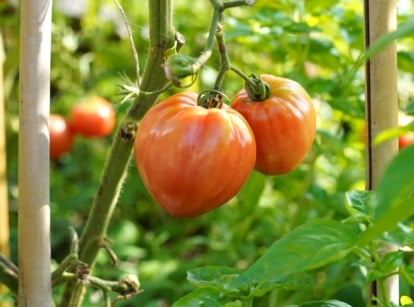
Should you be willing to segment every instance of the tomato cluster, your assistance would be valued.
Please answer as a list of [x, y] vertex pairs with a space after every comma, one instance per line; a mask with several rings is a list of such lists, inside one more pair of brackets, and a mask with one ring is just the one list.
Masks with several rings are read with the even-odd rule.
[[310, 98], [304, 89], [294, 81], [269, 75], [262, 75], [261, 79], [268, 87], [268, 92], [264, 99], [257, 100], [251, 97], [246, 89], [242, 89], [233, 99], [230, 107], [221, 103], [213, 107], [206, 107], [201, 103], [197, 103], [197, 95], [192, 92], [185, 92], [172, 95], [150, 109], [143, 118], [138, 128], [134, 146], [134, 159], [145, 186], [156, 201], [168, 212], [177, 217], [191, 217], [201, 215], [222, 205], [236, 195], [248, 178], [254, 168], [258, 171], [270, 175], [283, 174], [291, 171], [302, 161], [312, 145], [316, 128], [316, 117], [314, 107]]
[[115, 112], [111, 103], [100, 97], [94, 96], [74, 105], [67, 120], [63, 116], [56, 114], [51, 114], [50, 117], [49, 127], [50, 143], [50, 157], [52, 160], [56, 160], [71, 150], [73, 145], [73, 140], [75, 135], [80, 135], [87, 138], [104, 137], [108, 135], [113, 131], [115, 124]]

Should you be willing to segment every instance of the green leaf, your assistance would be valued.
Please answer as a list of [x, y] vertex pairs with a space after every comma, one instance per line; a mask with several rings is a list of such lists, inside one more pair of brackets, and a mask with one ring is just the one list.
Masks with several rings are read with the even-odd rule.
[[414, 101], [412, 98], [407, 104], [404, 110], [407, 114], [408, 115], [414, 116]]
[[214, 289], [208, 288], [199, 288], [182, 297], [171, 306], [174, 307], [181, 307], [204, 306], [215, 307], [232, 306], [242, 306], [242, 305], [226, 297], [221, 296], [219, 291]]
[[[233, 280], [239, 276], [240, 272], [241, 271], [230, 267], [220, 266], [208, 266], [205, 267], [194, 269], [187, 272], [187, 280], [198, 287], [209, 288], [216, 290], [223, 294], [224, 292], [230, 297], [239, 297], [243, 296], [237, 289], [228, 287]], [[278, 288], [289, 289], [295, 289], [302, 288], [309, 285], [314, 282], [313, 278], [310, 276], [301, 274], [296, 276], [292, 275], [278, 276], [274, 278], [266, 280], [258, 284], [249, 291], [246, 295], [248, 297], [254, 296], [259, 297], [270, 291]]]
[[333, 7], [337, 2], [338, 1], [332, 0], [327, 0], [323, 1], [317, 0], [308, 0], [304, 2], [306, 10], [307, 11], [315, 12], [318, 11], [325, 11]]
[[398, 68], [401, 70], [412, 73], [412, 64], [414, 61], [414, 54], [413, 52], [399, 51], [398, 54]]
[[230, 283], [230, 287], [237, 288], [243, 291], [247, 291], [257, 284], [283, 276], [311, 270], [322, 266], [346, 256], [352, 249], [356, 241], [356, 236], [349, 226], [333, 220], [317, 220], [305, 224], [295, 229], [274, 243], [265, 253], [265, 254]]
[[287, 32], [294, 33], [303, 33], [318, 32], [321, 30], [317, 27], [310, 26], [306, 23], [302, 22], [292, 22], [284, 27], [284, 28]]
[[389, 45], [391, 43], [397, 39], [412, 35], [414, 28], [414, 18], [412, 18], [402, 24], [400, 24], [396, 30], [386, 34], [373, 43], [366, 51], [362, 53], [360, 57], [357, 60], [352, 68], [350, 76], [354, 76], [357, 70], [367, 61]]
[[402, 223], [398, 223], [396, 227], [392, 230], [385, 233], [384, 236], [384, 240], [389, 243], [399, 246], [407, 246], [413, 248], [414, 248], [414, 232], [412, 227], [407, 226]]
[[344, 302], [336, 300], [327, 300], [325, 301], [317, 301], [304, 303], [298, 306], [299, 307], [352, 307], [352, 306]]
[[309, 287], [316, 282], [314, 280], [310, 275], [304, 274], [291, 274], [293, 275], [280, 276], [267, 280], [254, 286], [254, 287], [248, 290], [252, 293], [249, 293], [247, 297], [252, 296], [261, 297], [268, 292], [273, 290], [282, 288], [285, 290], [303, 289], [305, 287]]
[[394, 138], [396, 138], [410, 131], [402, 127], [397, 127], [399, 128], [395, 128], [387, 129], [379, 133], [375, 138], [373, 142], [374, 145], [377, 145], [384, 142]]
[[390, 163], [386, 169], [383, 176], [376, 189], [374, 198], [375, 202], [374, 225], [367, 230], [361, 240], [360, 244], [364, 244], [375, 239], [380, 236], [386, 231], [393, 229], [397, 223], [402, 221], [411, 216], [414, 212], [414, 165], [413, 161], [414, 153], [414, 146], [408, 146], [401, 151]]
[[214, 288], [219, 290], [224, 289], [229, 282], [239, 275], [240, 271], [236, 269], [230, 267], [220, 266], [208, 266], [206, 267], [198, 268], [191, 270], [187, 272], [187, 280], [193, 284], [199, 287], [209, 287]]
[[384, 255], [384, 256], [381, 260], [378, 266], [371, 270], [370, 271], [367, 278], [368, 282], [370, 282], [389, 276], [391, 273], [396, 271], [396, 269], [402, 265], [404, 261], [403, 259], [404, 255], [404, 252], [400, 251], [395, 251], [397, 252], [390, 252]]
[[369, 200], [372, 195], [372, 191], [366, 191], [354, 190], [345, 193], [345, 204], [348, 211], [351, 215], [357, 214], [358, 213], [362, 214], [367, 215], [369, 214], [368, 203]]

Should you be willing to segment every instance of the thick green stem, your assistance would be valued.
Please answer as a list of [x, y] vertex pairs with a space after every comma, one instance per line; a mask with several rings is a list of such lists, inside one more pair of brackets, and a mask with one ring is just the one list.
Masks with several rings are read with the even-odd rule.
[[[108, 225], [117, 202], [121, 187], [126, 177], [128, 165], [131, 155], [134, 142], [134, 134], [137, 122], [154, 103], [158, 95], [151, 95], [141, 94], [137, 98], [120, 124], [105, 164], [102, 176], [86, 225], [81, 235], [79, 243], [79, 259], [92, 269], [102, 242], [106, 235]], [[172, 0], [149, 0], [150, 42], [148, 58], [141, 82], [141, 89], [146, 92], [151, 92], [160, 89], [167, 83], [162, 66], [166, 50], [174, 46], [175, 32], [172, 22]], [[66, 286], [61, 306], [81, 306], [85, 289], [84, 284], [71, 282]], [[125, 131], [131, 132], [126, 138]]]
[[222, 27], [218, 27], [216, 34], [216, 38], [218, 46], [219, 53], [220, 59], [220, 67], [215, 83], [215, 89], [220, 90], [224, 79], [225, 75], [230, 68], [231, 66], [229, 57], [226, 48], [224, 39], [224, 35]]

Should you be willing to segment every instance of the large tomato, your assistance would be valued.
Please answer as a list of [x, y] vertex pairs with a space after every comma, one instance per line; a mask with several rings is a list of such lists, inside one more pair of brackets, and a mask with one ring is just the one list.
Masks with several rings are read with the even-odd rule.
[[73, 136], [65, 119], [61, 115], [55, 114], [50, 114], [49, 124], [50, 146], [50, 158], [53, 160], [57, 160], [63, 155], [71, 150], [73, 143]]
[[159, 204], [172, 215], [179, 217], [190, 217], [203, 214], [223, 204], [235, 195], [246, 181], [254, 166], [256, 153], [254, 135], [243, 117], [237, 112], [229, 107], [215, 108], [205, 108], [196, 104], [197, 96], [194, 92], [186, 92], [173, 95], [151, 108], [144, 117], [137, 131], [134, 147], [134, 156], [137, 167], [144, 183], [150, 193]]
[[81, 135], [85, 137], [103, 137], [108, 135], [113, 131], [115, 124], [115, 112], [112, 104], [105, 99], [98, 96], [94, 96], [76, 104], [75, 104], [71, 111], [69, 119], [69, 124], [73, 132]]
[[253, 130], [256, 139], [257, 147], [257, 156], [255, 168], [262, 173], [271, 175], [284, 174], [291, 171], [301, 163], [310, 149], [314, 140], [316, 128], [316, 116], [314, 106], [310, 97], [301, 85], [292, 80], [265, 74], [259, 77], [269, 85], [269, 94], [267, 98], [261, 101], [256, 101], [250, 97], [246, 89], [243, 89], [236, 94], [232, 101], [231, 106], [245, 117]]

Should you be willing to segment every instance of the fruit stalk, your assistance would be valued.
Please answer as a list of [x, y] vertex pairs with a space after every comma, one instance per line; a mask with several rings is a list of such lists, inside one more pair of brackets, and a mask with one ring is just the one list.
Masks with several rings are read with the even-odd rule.
[[[94, 265], [101, 243], [105, 238], [108, 225], [114, 209], [116, 205], [121, 187], [126, 177], [128, 165], [131, 155], [134, 142], [134, 131], [136, 127], [136, 123], [154, 103], [158, 95], [156, 94], [150, 95], [146, 93], [161, 89], [167, 82], [162, 67], [165, 52], [174, 46], [175, 32], [172, 22], [172, 0], [167, 1], [159, 0], [150, 0], [149, 5], [150, 39], [148, 60], [141, 81], [141, 93], [135, 100], [125, 116], [121, 121], [116, 133], [105, 164], [101, 180], [85, 227], [81, 235], [79, 243], [79, 259], [85, 263], [92, 269]], [[76, 306], [80, 306], [85, 292], [85, 286], [79, 283], [72, 282], [67, 285], [62, 300], [62, 306]], [[125, 131], [131, 132], [125, 137]]]

